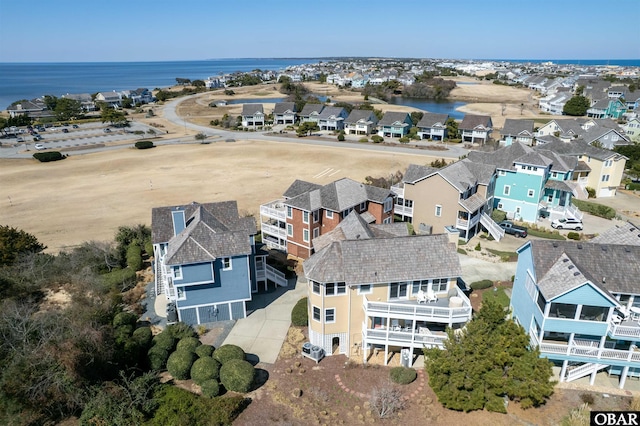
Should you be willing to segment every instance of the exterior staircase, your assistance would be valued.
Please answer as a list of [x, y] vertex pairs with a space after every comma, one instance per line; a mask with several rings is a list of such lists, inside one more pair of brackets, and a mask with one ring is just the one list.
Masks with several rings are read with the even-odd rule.
[[156, 295], [164, 294], [166, 285], [166, 280], [164, 275], [162, 272], [162, 265], [161, 267], [162, 262], [158, 259], [154, 261], [155, 265], [154, 269], [155, 273], [155, 285]]
[[565, 376], [565, 382], [570, 382], [586, 376], [590, 375], [595, 372], [599, 371], [609, 366], [605, 364], [591, 363], [587, 363], [568, 369], [568, 370]]
[[504, 237], [505, 233], [504, 231], [490, 216], [483, 212], [480, 218], [480, 222], [487, 230], [490, 234], [496, 241], [500, 241]]

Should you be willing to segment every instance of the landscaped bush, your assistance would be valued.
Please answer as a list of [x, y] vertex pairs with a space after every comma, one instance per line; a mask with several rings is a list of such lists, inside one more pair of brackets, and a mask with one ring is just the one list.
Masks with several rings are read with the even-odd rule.
[[211, 398], [218, 396], [220, 392], [220, 386], [217, 379], [210, 379], [205, 381], [200, 385], [201, 387], [202, 395]]
[[114, 328], [114, 339], [116, 343], [121, 345], [125, 343], [131, 336], [134, 330], [134, 326], [125, 324], [118, 327]]
[[136, 271], [130, 268], [126, 268], [122, 269], [115, 269], [108, 273], [101, 275], [101, 276], [106, 287], [110, 289], [115, 289], [121, 291], [125, 290], [134, 286], [137, 280]]
[[251, 390], [255, 375], [255, 369], [248, 361], [237, 359], [232, 359], [222, 365], [220, 369], [220, 381], [225, 387], [228, 390], [236, 392], [245, 393]]
[[185, 350], [196, 353], [195, 352], [196, 348], [202, 344], [198, 338], [194, 337], [186, 337], [179, 340], [176, 347], [176, 350]]
[[528, 235], [531, 236], [556, 240], [565, 240], [566, 238], [557, 231], [550, 231], [542, 229], [535, 229], [529, 228], [528, 231]]
[[408, 143], [410, 140], [410, 138], [406, 136], [402, 136], [404, 137], [399, 138], [399, 142], [402, 143]]
[[149, 239], [144, 242], [144, 249], [145, 253], [149, 256], [153, 256], [154, 254], [153, 249], [153, 245], [151, 240]]
[[343, 133], [339, 133], [337, 137], [337, 140], [343, 142], [341, 141], [345, 141], [345, 135]]
[[190, 371], [193, 364], [196, 359], [196, 355], [194, 353], [187, 350], [177, 350], [170, 355], [167, 361], [167, 369], [174, 378], [180, 380], [188, 380], [190, 377]]
[[491, 214], [491, 218], [496, 222], [499, 223], [505, 220], [506, 218], [506, 212], [502, 211], [503, 210], [494, 209]]
[[214, 351], [214, 347], [210, 345], [203, 344], [198, 346], [195, 350], [196, 355], [201, 358], [206, 357], [211, 357]]
[[151, 344], [153, 336], [150, 327], [141, 327], [135, 330], [132, 335], [133, 339], [142, 347], [149, 348]]
[[212, 379], [218, 379], [219, 377], [220, 363], [212, 358], [208, 357], [196, 359], [192, 366], [190, 372], [191, 379], [197, 384], [200, 385], [206, 381]]
[[573, 199], [572, 202], [579, 209], [584, 212], [587, 212], [596, 216], [602, 217], [607, 219], [611, 219], [616, 216], [616, 212], [613, 208], [596, 203]]
[[577, 232], [570, 232], [567, 234], [567, 238], [573, 240], [580, 240], [580, 234]]
[[140, 149], [147, 149], [152, 148], [155, 146], [153, 142], [152, 141], [148, 141], [144, 140], [146, 141], [139, 141], [135, 143], [135, 148]]
[[127, 312], [121, 312], [115, 315], [112, 323], [115, 328], [125, 325], [135, 326], [137, 319], [137, 315]]
[[377, 135], [373, 135], [371, 138], [371, 140], [375, 143], [380, 143], [384, 141], [384, 138], [381, 136]]
[[486, 279], [484, 280], [476, 281], [470, 284], [471, 289], [476, 290], [485, 289], [490, 287], [493, 286], [493, 281]]
[[153, 341], [154, 347], [156, 346], [166, 350], [170, 352], [174, 351], [176, 346], [177, 340], [171, 333], [167, 328], [157, 335], [153, 337]]
[[169, 351], [162, 347], [157, 345], [153, 345], [147, 353], [151, 370], [163, 370], [166, 366], [167, 361], [169, 357]]
[[57, 151], [50, 151], [46, 152], [41, 152], [35, 153], [33, 154], [33, 158], [34, 158], [41, 162], [48, 162], [61, 160], [65, 158], [67, 158]]
[[390, 377], [393, 382], [400, 384], [408, 384], [414, 381], [417, 376], [417, 372], [413, 368], [403, 367], [393, 367], [390, 372]]
[[474, 248], [475, 251], [481, 251], [481, 246], [479, 241], [476, 246]]
[[223, 345], [216, 349], [213, 354], [213, 358], [219, 362], [224, 365], [232, 360], [245, 360], [245, 352], [239, 346], [233, 345], [227, 344], [229, 345]]
[[128, 246], [126, 254], [126, 258], [127, 266], [133, 270], [138, 271], [142, 269], [143, 267], [142, 255], [142, 251], [141, 247], [137, 244], [132, 243]]
[[183, 322], [178, 322], [178, 323], [170, 325], [167, 328], [168, 332], [175, 338], [179, 340], [185, 337], [197, 337], [197, 334], [193, 328], [189, 325]]
[[367, 143], [368, 142], [368, 138], [367, 137], [363, 137], [359, 139], [359, 142], [363, 143]]
[[291, 318], [292, 325], [297, 326], [308, 326], [308, 297], [303, 297], [305, 298], [300, 299], [292, 309]]
[[585, 187], [585, 189], [588, 195], [588, 198], [596, 198], [596, 192], [594, 188], [589, 187]]

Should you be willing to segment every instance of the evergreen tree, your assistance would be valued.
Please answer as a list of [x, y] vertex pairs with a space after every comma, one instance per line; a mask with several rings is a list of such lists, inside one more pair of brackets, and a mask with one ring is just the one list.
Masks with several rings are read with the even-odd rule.
[[564, 104], [563, 112], [565, 115], [576, 116], [584, 116], [590, 106], [590, 102], [586, 97], [582, 96], [574, 96]]

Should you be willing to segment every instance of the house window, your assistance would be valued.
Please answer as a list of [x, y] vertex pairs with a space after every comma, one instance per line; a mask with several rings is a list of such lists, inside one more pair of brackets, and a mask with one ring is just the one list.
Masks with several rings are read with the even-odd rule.
[[545, 311], [546, 301], [543, 295], [539, 292], [538, 294], [537, 303], [540, 310], [543, 314]]
[[602, 322], [606, 320], [608, 311], [609, 308], [595, 306], [591, 306], [583, 305], [581, 311], [580, 316], [580, 320], [593, 321], [597, 321]]
[[509, 185], [505, 185], [503, 190], [503, 194], [508, 196], [510, 193], [510, 187]]
[[287, 206], [287, 216], [288, 218], [292, 218], [293, 216], [293, 210], [291, 206]]
[[309, 212], [305, 211], [303, 213], [303, 223], [308, 224], [309, 222]]
[[333, 211], [327, 210], [326, 211], [326, 216], [328, 219], [332, 219], [333, 217]]
[[358, 290], [358, 294], [371, 294], [372, 292], [372, 286], [371, 284], [368, 284], [364, 285], [360, 285]]
[[503, 205], [502, 203], [498, 203], [498, 204], [497, 208], [501, 210], [502, 208], [503, 210]]
[[309, 242], [309, 230], [307, 229], [303, 229], [303, 241], [305, 242]]
[[612, 163], [612, 160], [607, 160], [606, 162], [605, 160], [604, 167], [611, 167]]
[[506, 171], [502, 170], [499, 170], [498, 173], [499, 176], [506, 176]]
[[312, 284], [312, 290], [314, 294], [320, 294], [320, 284], [317, 282], [313, 281]]
[[421, 289], [424, 292], [428, 292], [429, 280], [422, 280], [420, 281], [413, 281], [412, 286], [412, 294], [416, 295]]
[[558, 177], [558, 173], [556, 172], [552, 172], [552, 176], [553, 178], [557, 178]]
[[606, 174], [602, 176], [602, 182], [608, 182], [610, 177], [610, 175]]
[[185, 289], [182, 287], [178, 287], [176, 288], [177, 300], [185, 300], [187, 299]]
[[360, 212], [362, 212], [366, 210], [366, 202], [362, 202], [361, 204], [360, 202]]
[[314, 320], [319, 322], [321, 320], [320, 313], [321, 311], [319, 307], [315, 306], [313, 306], [312, 309], [313, 320]]
[[327, 283], [325, 287], [325, 294], [326, 296], [330, 296], [344, 294], [346, 293], [346, 285], [343, 281], [342, 283]]
[[293, 225], [291, 224], [287, 224], [287, 235], [289, 236], [293, 236]]
[[397, 298], [406, 298], [407, 296], [407, 288], [408, 286], [406, 282], [401, 282], [403, 283], [391, 283], [390, 288], [390, 299]]
[[317, 238], [318, 237], [320, 232], [320, 228], [317, 228], [317, 227], [313, 229], [313, 238]]
[[534, 197], [534, 195], [535, 191], [533, 189], [529, 189], [527, 195], [529, 197]]
[[232, 264], [231, 259], [230, 257], [226, 257], [222, 259], [223, 266], [223, 270], [232, 270]]
[[431, 287], [434, 292], [442, 292], [447, 291], [448, 278], [442, 278], [440, 279], [436, 279], [432, 280], [432, 282]]
[[335, 308], [327, 308], [329, 309], [325, 309], [325, 323], [334, 323], [335, 321]]
[[180, 280], [183, 278], [181, 266], [173, 266], [173, 278], [179, 280]]
[[441, 217], [442, 210], [442, 206], [440, 205], [436, 205], [435, 208], [435, 216], [437, 217]]
[[392, 222], [393, 217], [392, 219], [392, 217], [388, 217], [384, 219], [383, 220], [383, 224], [391, 224]]
[[537, 167], [533, 167], [533, 171], [537, 171], [538, 168]]
[[576, 310], [577, 306], [576, 305], [560, 303], [551, 303], [549, 314], [549, 317], [558, 318], [562, 318], [573, 319], [575, 318]]
[[384, 211], [385, 213], [390, 212], [393, 208], [393, 199], [391, 198], [387, 198], [384, 203]]
[[313, 222], [316, 223], [319, 221], [319, 211], [317, 210], [313, 212]]

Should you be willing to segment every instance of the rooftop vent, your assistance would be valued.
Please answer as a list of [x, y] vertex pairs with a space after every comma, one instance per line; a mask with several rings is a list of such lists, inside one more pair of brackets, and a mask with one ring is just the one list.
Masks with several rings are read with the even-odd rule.
[[558, 243], [554, 241], [552, 244], [553, 247], [556, 248], [558, 247]]
[[573, 275], [576, 276], [580, 275], [580, 273], [581, 272], [577, 271], [576, 272], [575, 271]]
[[606, 245], [602, 245], [601, 247], [602, 251], [606, 251], [605, 252], [609, 249], [608, 248]]
[[563, 260], [562, 261], [566, 263], [567, 262], [570, 260], [567, 258], [563, 258]]
[[568, 266], [568, 269], [572, 269], [575, 268], [575, 265], [572, 264]]
[[580, 249], [584, 248], [583, 247], [583, 245], [581, 244], [577, 244], [577, 248]]

